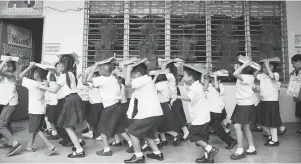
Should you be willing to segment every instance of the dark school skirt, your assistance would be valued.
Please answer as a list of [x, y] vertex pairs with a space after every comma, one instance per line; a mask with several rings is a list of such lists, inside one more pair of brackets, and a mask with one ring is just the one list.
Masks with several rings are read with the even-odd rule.
[[258, 124], [260, 124], [261, 120], [261, 113], [262, 115], [261, 108], [261, 102], [258, 102], [260, 103], [256, 106], [254, 106], [254, 111], [252, 113], [252, 121], [251, 121], [253, 125]]
[[161, 125], [159, 126], [158, 131], [159, 132], [166, 132], [170, 131], [179, 132], [181, 128], [179, 125], [177, 118], [176, 119], [175, 113], [172, 112], [171, 109], [169, 102], [164, 102], [166, 103], [161, 103], [161, 105], [163, 113], [163, 120]]
[[154, 139], [156, 138], [156, 134], [157, 128], [161, 125], [163, 120], [163, 116], [153, 116], [155, 117], [151, 117], [143, 119], [133, 119], [131, 124], [128, 130], [128, 133], [140, 139], [148, 138], [150, 139]]
[[234, 124], [236, 123], [244, 125], [244, 124], [248, 124], [252, 121], [253, 117], [254, 105], [243, 106], [237, 105], [236, 106], [232, 115], [231, 118], [232, 123]]
[[209, 138], [209, 128], [210, 124], [208, 123], [206, 123], [202, 125], [191, 125], [189, 128], [189, 134], [188, 138], [190, 141], [191, 142], [196, 142], [202, 140], [200, 141], [208, 142]]
[[63, 103], [60, 114], [58, 117], [57, 126], [61, 128], [73, 128], [78, 124], [83, 121], [83, 113], [82, 115], [83, 104], [81, 99], [79, 95], [75, 93], [73, 94], [71, 94], [65, 97]]
[[98, 122], [99, 122], [103, 108], [104, 108], [102, 103], [98, 103], [94, 104], [91, 104], [89, 111], [89, 114], [87, 120], [88, 124], [90, 125], [93, 130], [96, 130]]
[[117, 103], [113, 105], [105, 108], [104, 109], [101, 115], [100, 119], [98, 123], [98, 132], [105, 135], [109, 138], [113, 137], [116, 134], [120, 134], [125, 132], [125, 127], [122, 123], [123, 112], [122, 105], [119, 103]]
[[261, 101], [260, 104], [260, 112], [261, 110], [260, 119], [260, 125], [267, 127], [272, 127], [277, 128], [282, 125], [281, 117], [280, 116], [279, 105], [279, 101]]
[[295, 112], [295, 116], [301, 119], [301, 101], [297, 101], [299, 102], [296, 102]]
[[52, 123], [56, 123], [57, 121], [57, 114], [58, 116], [57, 111], [57, 107], [59, 106], [55, 105], [49, 105], [49, 103], [46, 107], [46, 115], [48, 119], [49, 122]]
[[29, 114], [29, 131], [30, 135], [32, 133], [37, 133], [41, 131], [45, 120], [45, 115], [43, 114]]
[[82, 113], [83, 115], [83, 120], [87, 120], [90, 114], [91, 104], [89, 101], [82, 101], [83, 103]]
[[227, 113], [225, 109], [225, 107], [222, 111], [222, 118], [220, 119], [225, 120], [227, 117]]
[[128, 128], [130, 126], [131, 122], [127, 115], [127, 113], [129, 105], [129, 101], [126, 103], [121, 104], [122, 106], [123, 112], [121, 121], [122, 123], [125, 127], [126, 128]]

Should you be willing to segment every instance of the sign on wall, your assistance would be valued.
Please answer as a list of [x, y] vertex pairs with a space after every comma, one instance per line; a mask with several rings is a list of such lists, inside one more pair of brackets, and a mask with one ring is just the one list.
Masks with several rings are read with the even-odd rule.
[[28, 48], [32, 48], [32, 35], [30, 30], [23, 28], [12, 25], [7, 25], [8, 39], [8, 44], [23, 47]]
[[43, 54], [47, 55], [52, 54], [56, 54], [60, 53], [61, 47], [60, 43], [45, 43], [43, 48], [44, 52]]
[[10, 16], [41, 16], [43, 12], [43, 1], [39, 0], [22, 0], [24, 1], [18, 0], [9, 0], [5, 1], [0, 1], [0, 15], [1, 17]]

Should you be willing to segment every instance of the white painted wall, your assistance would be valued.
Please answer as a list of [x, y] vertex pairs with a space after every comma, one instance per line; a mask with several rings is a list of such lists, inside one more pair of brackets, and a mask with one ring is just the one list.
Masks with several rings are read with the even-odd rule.
[[[61, 52], [75, 52], [81, 56], [83, 51], [83, 38], [84, 16], [84, 11], [70, 11], [62, 13], [51, 9], [45, 9], [43, 13], [45, 17], [44, 28], [44, 32], [43, 39], [44, 43], [61, 43]], [[288, 46], [289, 60], [295, 53], [293, 42], [293, 38], [292, 33], [301, 33], [301, 9], [301, 2], [295, 1], [287, 1], [287, 15], [288, 37]], [[291, 97], [286, 96], [286, 89], [282, 87], [280, 97], [280, 107], [281, 115], [283, 122], [296, 122], [297, 120], [294, 115], [295, 111], [295, 105]], [[69, 9], [75, 9], [84, 7], [84, 1], [44, 1], [44, 7], [48, 6], [62, 10]], [[225, 86], [226, 92], [225, 98], [226, 105], [226, 109], [230, 118], [234, 109], [236, 101], [235, 98], [235, 84], [230, 84]], [[188, 117], [188, 121], [190, 121], [189, 115], [187, 111], [187, 104], [184, 104], [186, 113]], [[44, 55], [42, 59], [51, 60], [51, 57]], [[290, 63], [289, 71], [293, 70]]]
[[[73, 11], [61, 12], [51, 9], [45, 8], [43, 12], [44, 22], [43, 43], [61, 43], [61, 52], [74, 52], [81, 56], [83, 52], [83, 41], [84, 19], [84, 10], [78, 11]], [[49, 7], [61, 10], [71, 9], [84, 8], [84, 1], [49, 1], [45, 0], [44, 3], [44, 7]], [[47, 61], [51, 60], [55, 60], [55, 57], [52, 55], [43, 55], [42, 59]], [[78, 70], [81, 70], [81, 61], [79, 66], [78, 64]]]

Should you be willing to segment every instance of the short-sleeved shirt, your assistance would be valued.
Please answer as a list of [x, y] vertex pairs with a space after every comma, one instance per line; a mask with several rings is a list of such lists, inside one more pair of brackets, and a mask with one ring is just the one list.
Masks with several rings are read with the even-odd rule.
[[170, 92], [169, 83], [166, 81], [161, 81], [163, 82], [159, 82], [155, 84], [158, 94], [159, 99], [161, 103], [169, 102], [171, 97], [169, 96], [171, 96]]
[[278, 73], [274, 73], [275, 80], [273, 80], [266, 74], [262, 73], [257, 75], [257, 79], [260, 81], [260, 96], [262, 101], [278, 101], [279, 94], [278, 89], [279, 74]]
[[32, 80], [27, 78], [23, 78], [22, 85], [28, 89], [28, 113], [31, 114], [45, 114], [46, 112], [45, 91], [41, 90], [39, 87], [40, 82]]
[[80, 97], [81, 97], [82, 101], [89, 101], [89, 88], [90, 90], [89, 86], [86, 86], [82, 84], [82, 77], [78, 80], [78, 84], [77, 86], [78, 92], [77, 92]]
[[198, 81], [195, 81], [190, 87], [189, 89], [188, 96], [190, 99], [191, 100], [189, 104], [189, 111], [192, 121], [192, 125], [202, 125], [206, 123], [210, 122], [210, 111], [209, 102], [204, 91], [203, 85]]
[[172, 73], [170, 73], [166, 74], [166, 75], [169, 86], [170, 93], [170, 97], [172, 97], [176, 95], [177, 95], [177, 90], [176, 79]]
[[89, 89], [88, 94], [89, 102], [92, 104], [97, 104], [102, 103], [102, 98], [100, 93], [99, 88], [94, 87], [93, 84], [90, 83], [89, 85]]
[[243, 80], [237, 79], [236, 86], [236, 94], [237, 104], [242, 106], [253, 105], [254, 105], [254, 101], [253, 96], [254, 93], [253, 88], [254, 80], [255, 80], [254, 76], [250, 75], [243, 74], [241, 75], [242, 79]]
[[134, 90], [129, 106], [128, 113], [127, 111], [128, 118], [131, 118], [134, 110], [134, 100], [136, 99], [138, 100], [138, 104], [137, 106], [138, 112], [133, 119], [143, 119], [163, 115], [163, 113], [155, 85], [151, 78], [147, 75], [146, 75], [133, 79], [132, 80], [132, 87]]
[[15, 81], [11, 80], [10, 80], [6, 77], [0, 77], [0, 89], [1, 93], [0, 96], [0, 105], [7, 105], [14, 106], [18, 104], [18, 94], [17, 94]]
[[[215, 87], [214, 88], [212, 84], [209, 84], [207, 95], [207, 98], [210, 104], [210, 111], [214, 113], [222, 113], [222, 111], [225, 107], [224, 101], [222, 96], [221, 94], [223, 91], [224, 89], [223, 87], [219, 89], [221, 90], [219, 91], [222, 91], [222, 92], [218, 92]], [[219, 85], [219, 87], [223, 86], [221, 85]]]
[[93, 83], [94, 87], [99, 88], [99, 92], [101, 96], [103, 103], [104, 108], [111, 106], [121, 101], [121, 88], [117, 80], [113, 75], [107, 77], [105, 76], [101, 76], [94, 78], [93, 79]]
[[[55, 93], [47, 92], [46, 90], [45, 95], [46, 104], [53, 105], [57, 105], [58, 101], [57, 99], [57, 95]], [[49, 87], [52, 88], [56, 86], [56, 82], [52, 81], [49, 82]]]
[[66, 73], [60, 75], [57, 81], [57, 85], [58, 83], [61, 87], [59, 92], [60, 92], [58, 99], [60, 99], [64, 98], [69, 95], [73, 93], [77, 93], [77, 86], [76, 81], [75, 77], [76, 78], [72, 72], [68, 72], [68, 74], [70, 78], [70, 88], [68, 85], [66, 79]]

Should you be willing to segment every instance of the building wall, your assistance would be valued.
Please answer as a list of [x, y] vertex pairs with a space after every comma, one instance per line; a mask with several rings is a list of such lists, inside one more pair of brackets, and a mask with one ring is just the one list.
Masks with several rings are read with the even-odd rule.
[[[71, 11], [61, 12], [51, 9], [45, 8], [43, 12], [44, 20], [44, 26], [43, 43], [61, 43], [61, 52], [74, 52], [81, 56], [83, 51], [83, 41], [84, 19], [84, 10], [78, 11]], [[61, 10], [84, 8], [84, 1], [44, 1], [44, 7], [49, 7]], [[52, 55], [43, 55], [43, 60], [55, 60], [55, 57]], [[81, 61], [79, 67], [77, 68], [81, 68]]]
[[[83, 37], [84, 15], [84, 11], [76, 11], [60, 12], [53, 10], [49, 9], [45, 9], [43, 13], [45, 17], [44, 30], [44, 34], [43, 39], [44, 43], [61, 43], [61, 52], [75, 52], [81, 56], [83, 51]], [[301, 2], [295, 1], [287, 1], [287, 16], [288, 38], [288, 46], [289, 60], [295, 53], [293, 42], [293, 32], [297, 33], [301, 33], [301, 20], [300, 16], [301, 12], [299, 9], [301, 8]], [[297, 120], [294, 115], [295, 111], [295, 105], [291, 97], [286, 96], [286, 88], [282, 88], [280, 96], [280, 107], [281, 115], [283, 122], [296, 122]], [[53, 1], [44, 1], [44, 7], [49, 6], [60, 10], [71, 9], [84, 8], [84, 2], [80, 1], [67, 1], [63, 2]], [[229, 84], [225, 86], [226, 92], [225, 98], [226, 108], [230, 117], [234, 109], [236, 101], [235, 98], [235, 84]], [[189, 122], [190, 120], [188, 112], [187, 103], [184, 103], [186, 114], [187, 112], [188, 120]], [[42, 57], [47, 60], [53, 58], [45, 55]], [[290, 63], [289, 71], [293, 71], [293, 69]], [[186, 93], [181, 89], [184, 94]]]

